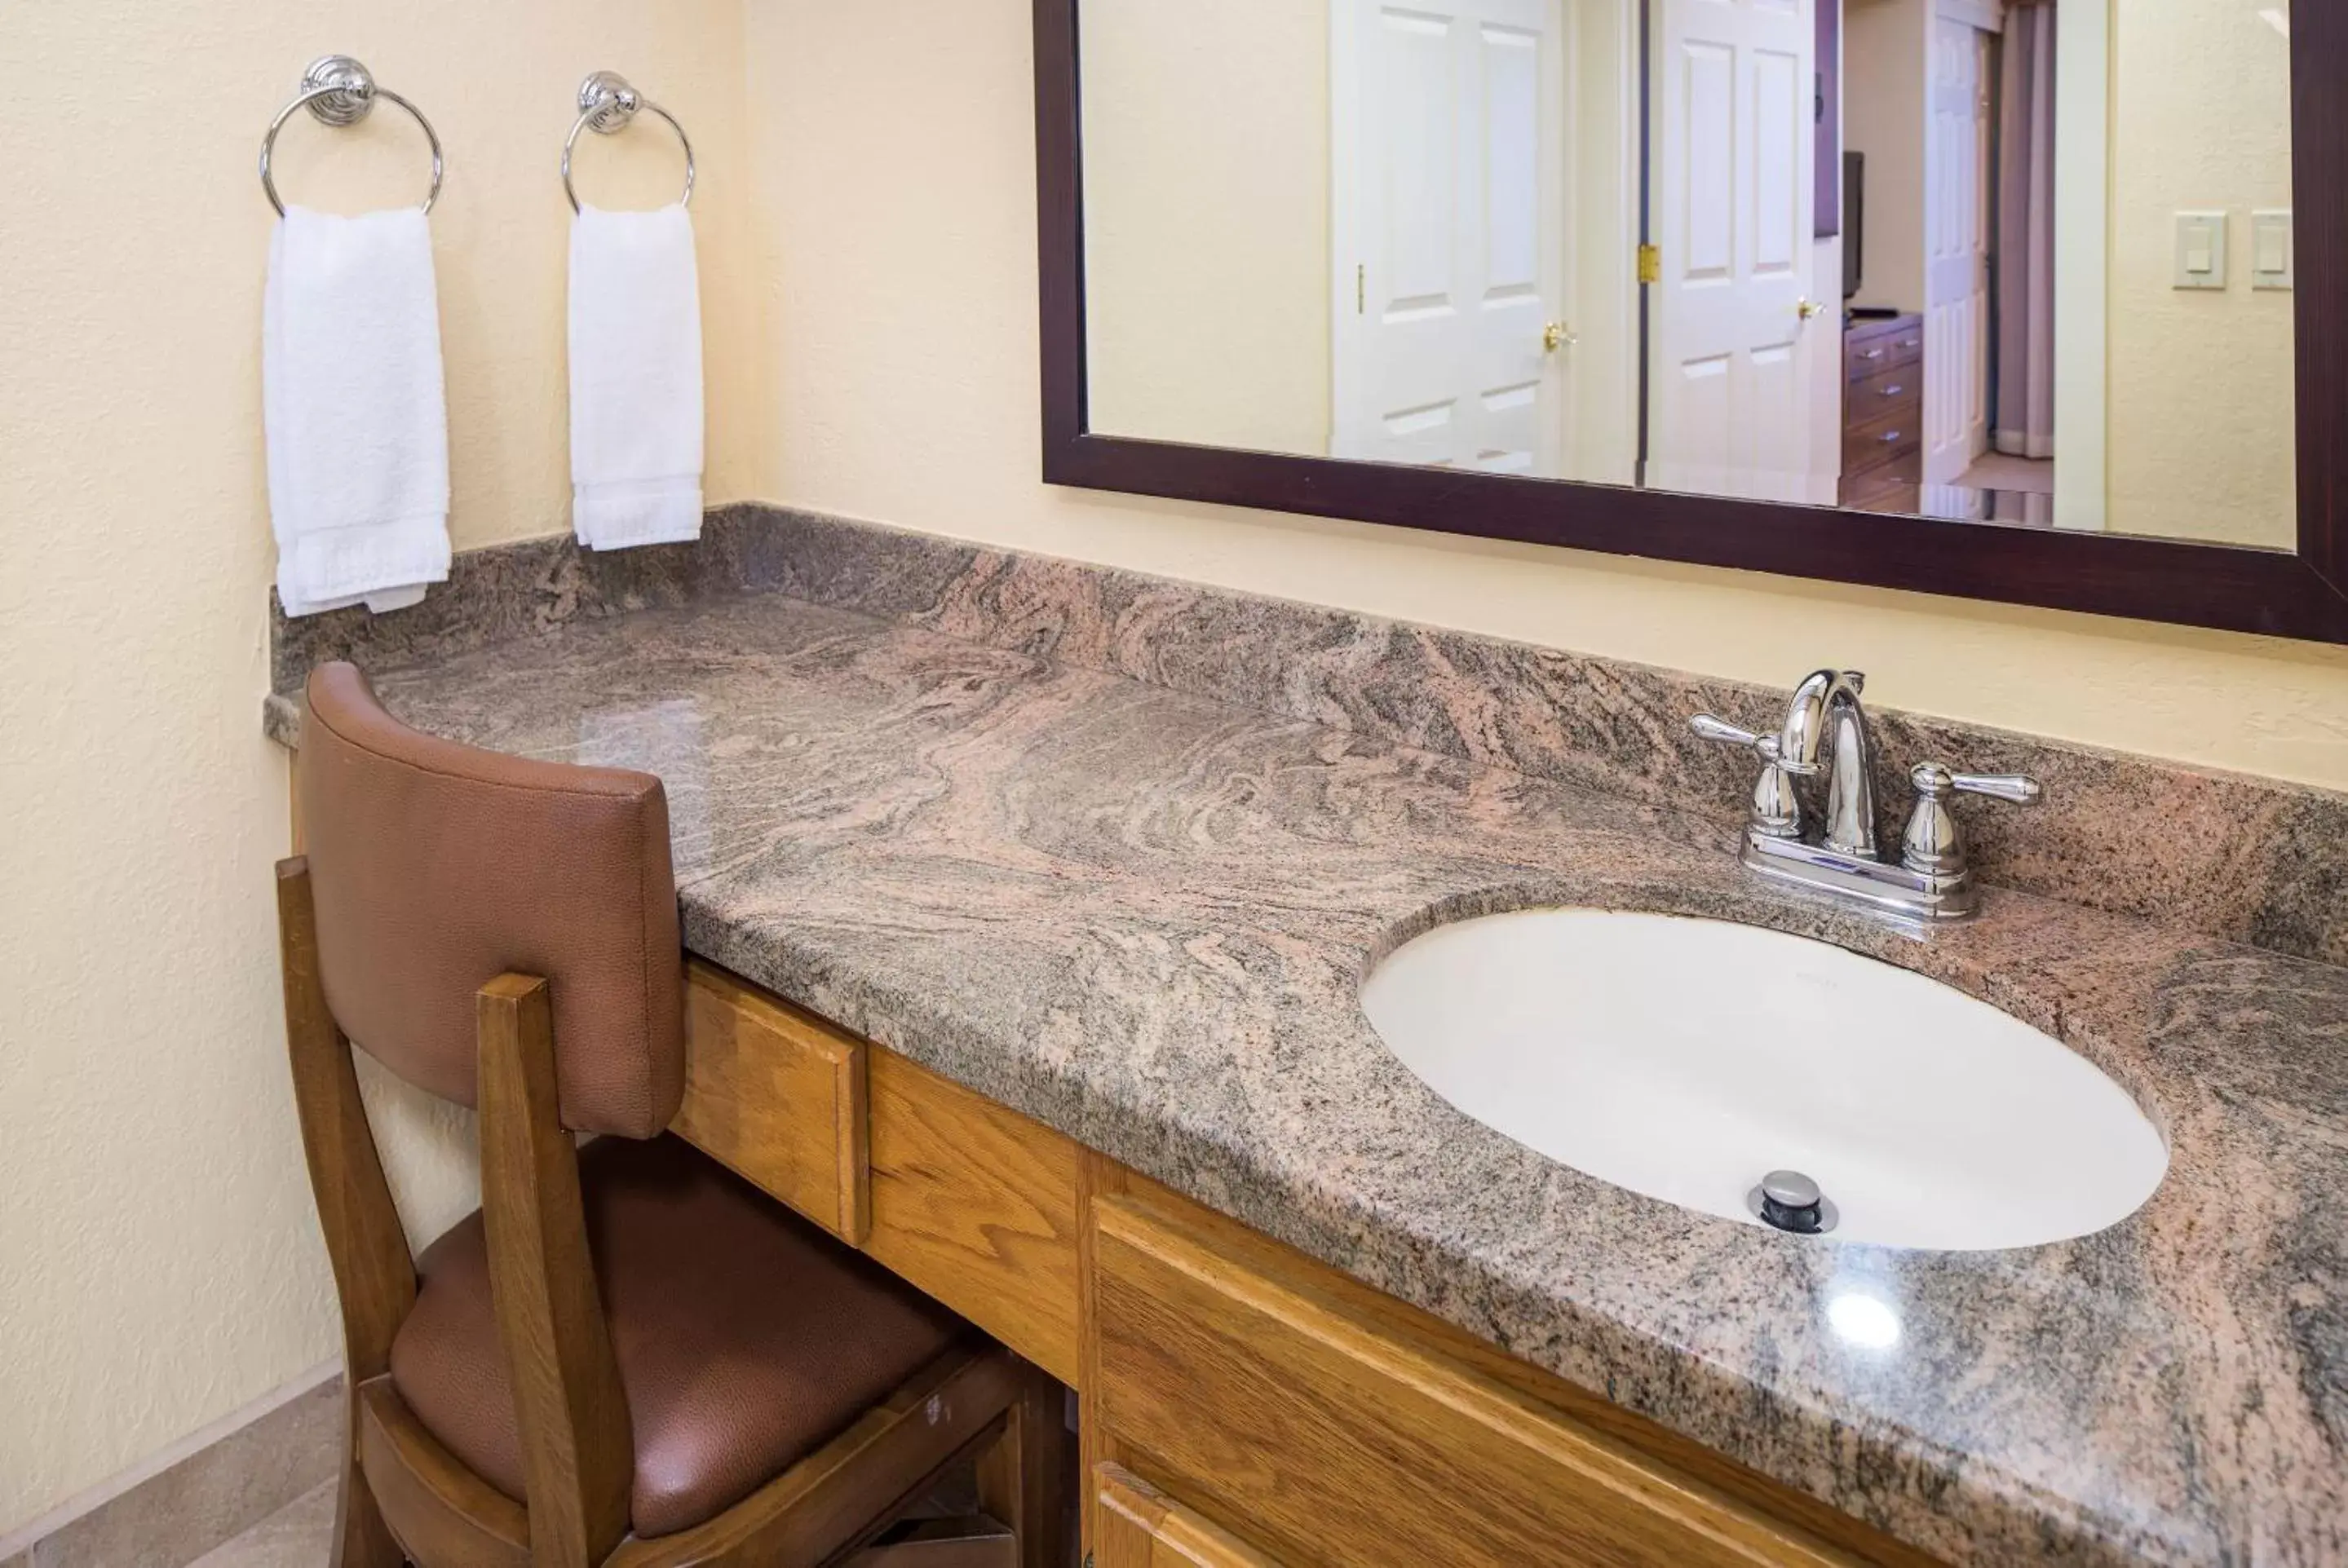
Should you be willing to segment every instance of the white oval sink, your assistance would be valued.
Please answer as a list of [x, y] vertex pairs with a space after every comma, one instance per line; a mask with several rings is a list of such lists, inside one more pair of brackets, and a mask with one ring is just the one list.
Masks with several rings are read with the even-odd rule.
[[1624, 1188], [1697, 1211], [1757, 1225], [1747, 1197], [1768, 1173], [1787, 1169], [1811, 1177], [1838, 1213], [1831, 1240], [1962, 1251], [2042, 1245], [2093, 1233], [2128, 1216], [2155, 1192], [2168, 1165], [2166, 1143], [2124, 1090], [2065, 1046], [1990, 1006], [1921, 976], [1815, 941], [1732, 923], [1656, 915], [1552, 907], [1490, 917], [1439, 927], [1399, 948], [1365, 982], [1362, 1003], [1385, 1044], [1434, 1091], [1468, 1115], [1553, 1159]]

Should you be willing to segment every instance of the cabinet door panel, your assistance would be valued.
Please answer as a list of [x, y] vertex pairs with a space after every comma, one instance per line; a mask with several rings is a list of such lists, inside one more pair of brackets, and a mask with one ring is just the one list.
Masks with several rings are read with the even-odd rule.
[[1295, 1564], [1613, 1565], [1827, 1564], [1850, 1559], [1429, 1348], [1395, 1337], [1346, 1312], [1342, 1297], [1316, 1289], [1309, 1273], [1287, 1279], [1256, 1272], [1140, 1199], [1104, 1197], [1094, 1205], [1093, 1289], [1099, 1374], [1095, 1404], [1115, 1454]]
[[871, 1256], [1065, 1383], [1077, 1380], [1078, 1225], [1080, 1152], [1075, 1143], [891, 1051], [875, 1049], [870, 1063], [871, 1224], [865, 1249]]

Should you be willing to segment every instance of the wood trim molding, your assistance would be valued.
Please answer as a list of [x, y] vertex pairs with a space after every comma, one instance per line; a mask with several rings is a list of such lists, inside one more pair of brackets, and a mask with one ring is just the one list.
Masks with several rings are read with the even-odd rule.
[[2319, 641], [2348, 644], [2348, 95], [2333, 89], [2348, 74], [2348, 8], [2296, 0], [2292, 25], [2300, 528], [2296, 553], [2123, 535], [2073, 533], [1211, 447], [1099, 436], [1087, 429], [1078, 0], [1035, 0], [1043, 477], [1047, 484], [1399, 526], [1460, 535]]
[[2317, 0], [2291, 0], [2291, 12], [2299, 487], [2302, 508], [2298, 559], [2342, 600], [2348, 602], [2348, 96], [2340, 87], [2348, 77], [2348, 8]]
[[1112, 1462], [1104, 1462], [1091, 1471], [1092, 1501], [1097, 1530], [1100, 1568], [1280, 1568], [1273, 1561]]

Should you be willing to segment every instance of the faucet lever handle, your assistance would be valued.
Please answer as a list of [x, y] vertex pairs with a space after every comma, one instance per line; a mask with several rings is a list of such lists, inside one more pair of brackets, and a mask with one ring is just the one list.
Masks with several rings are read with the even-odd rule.
[[1995, 775], [1950, 774], [1950, 784], [1956, 793], [1983, 795], [2018, 805], [2034, 805], [2043, 799], [2044, 790], [2039, 782], [2026, 775], [2010, 774]]
[[1789, 775], [1798, 771], [1783, 763], [1778, 736], [1756, 734], [1707, 714], [1698, 714], [1689, 721], [1692, 732], [1704, 740], [1751, 750], [1765, 763], [1753, 792], [1749, 823], [1756, 831], [1773, 838], [1799, 838], [1802, 821], [1801, 809]]
[[1705, 740], [1756, 750], [1775, 764], [1777, 743], [1774, 737], [1765, 737], [1730, 724], [1709, 714], [1697, 714], [1690, 720], [1692, 733]]
[[1948, 805], [1958, 794], [1977, 794], [2020, 805], [2034, 805], [2044, 796], [2040, 782], [2022, 774], [1960, 774], [1933, 761], [1914, 767], [1910, 774], [1918, 797], [1902, 841], [1902, 865], [1919, 874], [1957, 878], [1969, 873], [1969, 864], [1962, 832]]
[[1783, 740], [1778, 735], [1759, 735], [1730, 724], [1709, 714], [1698, 714], [1690, 720], [1690, 728], [1699, 738], [1753, 750], [1769, 765], [1793, 777], [1815, 777], [1828, 771], [1824, 764], [1805, 764], [1784, 756]]

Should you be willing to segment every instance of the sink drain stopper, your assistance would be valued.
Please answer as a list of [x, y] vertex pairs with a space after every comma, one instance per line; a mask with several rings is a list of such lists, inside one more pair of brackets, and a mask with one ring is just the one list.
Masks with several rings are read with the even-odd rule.
[[1770, 1173], [1747, 1195], [1747, 1207], [1761, 1222], [1781, 1231], [1797, 1235], [1820, 1235], [1833, 1230], [1839, 1220], [1835, 1205], [1824, 1196], [1815, 1181], [1801, 1173], [1782, 1170]]

